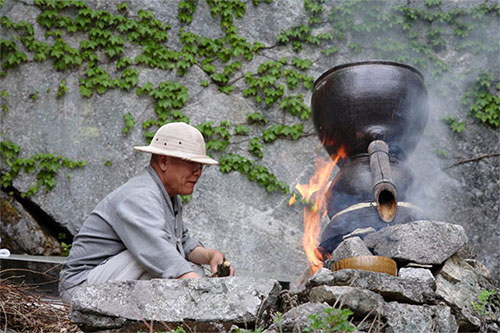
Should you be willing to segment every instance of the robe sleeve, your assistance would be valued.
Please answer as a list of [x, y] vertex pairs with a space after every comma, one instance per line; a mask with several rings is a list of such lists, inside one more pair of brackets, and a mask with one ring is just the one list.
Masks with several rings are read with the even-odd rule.
[[[114, 228], [117, 234], [135, 259], [149, 272], [155, 277], [170, 278], [175, 278], [186, 273], [193, 271], [190, 262], [176, 250], [176, 237], [167, 225], [172, 225], [176, 222], [173, 214], [165, 213], [165, 208], [159, 197], [151, 193], [132, 193], [119, 202], [115, 212], [117, 220], [114, 224]], [[189, 241], [190, 246], [193, 244]]]

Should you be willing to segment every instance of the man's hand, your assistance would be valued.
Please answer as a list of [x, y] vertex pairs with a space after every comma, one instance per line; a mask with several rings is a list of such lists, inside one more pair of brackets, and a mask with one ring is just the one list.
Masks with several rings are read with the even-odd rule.
[[[206, 264], [210, 265], [211, 271], [213, 276], [217, 271], [217, 266], [225, 261], [224, 254], [216, 250], [203, 248], [204, 247], [196, 247], [189, 255], [189, 260], [197, 264]], [[234, 276], [235, 271], [233, 267], [230, 267], [230, 272], [229, 276]]]

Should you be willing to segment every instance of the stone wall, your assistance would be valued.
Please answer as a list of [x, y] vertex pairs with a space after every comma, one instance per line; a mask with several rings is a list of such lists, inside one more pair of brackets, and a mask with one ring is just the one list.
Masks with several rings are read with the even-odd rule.
[[[500, 328], [500, 286], [480, 262], [470, 257], [465, 250], [467, 239], [461, 226], [440, 222], [418, 221], [368, 234], [364, 241], [357, 236], [346, 239], [335, 251], [330, 263], [332, 267], [348, 258], [392, 258], [398, 269], [390, 274], [377, 271], [379, 267], [337, 270], [322, 268], [310, 277], [305, 274], [302, 281], [296, 281], [290, 289], [281, 288], [276, 280], [238, 277], [184, 280], [163, 280], [114, 282], [84, 287], [77, 292], [72, 303], [71, 317], [73, 322], [88, 331], [125, 332], [148, 328], [173, 330], [180, 327], [188, 331], [219, 332], [237, 332], [244, 329], [252, 331], [259, 329], [266, 333], [289, 332], [303, 332], [308, 329], [326, 332], [354, 329], [358, 332], [437, 332], [444, 333], [467, 332], [498, 332]], [[416, 247], [408, 239], [418, 233], [422, 246]], [[490, 294], [481, 300], [481, 292]], [[385, 239], [385, 244], [372, 242]], [[429, 251], [430, 244], [434, 244], [433, 250]], [[447, 238], [440, 237], [445, 231]]]
[[[28, 157], [38, 153], [48, 153], [87, 162], [85, 167], [72, 170], [60, 169], [56, 179], [56, 186], [49, 192], [42, 190], [29, 199], [46, 214], [36, 222], [47, 225], [47, 219], [74, 235], [93, 208], [104, 196], [143, 168], [148, 162], [147, 155], [132, 151], [132, 146], [145, 144], [141, 123], [154, 116], [154, 101], [146, 96], [137, 96], [133, 91], [115, 89], [87, 98], [80, 96], [79, 81], [84, 76], [85, 64], [72, 70], [55, 71], [52, 60], [36, 62], [28, 51], [19, 44], [28, 56], [28, 61], [17, 67], [7, 70], [7, 76], [0, 78], [2, 90], [9, 96], [2, 96], [2, 104], [8, 106], [9, 111], [1, 110], [1, 137], [22, 147], [20, 157]], [[291, 44], [284, 45], [277, 42], [278, 34], [296, 25], [307, 25], [311, 14], [300, 1], [276, 0], [269, 3], [263, 1], [257, 6], [247, 0], [245, 16], [233, 20], [238, 33], [250, 42], [261, 42], [266, 46], [249, 61], [236, 56], [242, 67], [231, 78], [235, 89], [229, 94], [223, 94], [213, 82], [206, 87], [200, 84], [202, 80], [210, 80], [199, 64], [190, 67], [182, 78], [176, 72], [137, 65], [139, 88], [149, 82], [156, 84], [169, 80], [182, 83], [188, 90], [189, 99], [181, 110], [194, 126], [210, 120], [217, 124], [228, 119], [234, 124], [247, 124], [246, 117], [249, 112], [261, 111], [270, 122], [291, 125], [299, 122], [304, 125], [303, 137], [296, 141], [280, 139], [263, 147], [264, 158], [260, 160], [247, 152], [250, 137], [262, 135], [261, 128], [251, 126], [251, 135], [247, 137], [232, 136], [227, 152], [238, 153], [263, 165], [292, 188], [298, 183], [306, 183], [314, 171], [316, 158], [328, 158], [315, 134], [310, 119], [301, 120], [274, 105], [269, 108], [253, 99], [244, 97], [243, 91], [247, 86], [243, 77], [246, 72], [257, 72], [258, 66], [266, 61], [298, 58], [312, 60], [312, 66], [302, 72], [314, 79], [333, 66], [349, 62], [377, 59], [396, 60], [398, 53], [381, 55], [369, 48], [356, 51], [350, 42], [353, 37], [347, 33], [344, 40], [326, 40], [319, 45], [304, 42], [302, 50], [296, 52]], [[450, 68], [438, 78], [432, 78], [432, 66], [413, 64], [424, 73], [430, 93], [431, 113], [426, 131], [412, 160], [412, 168], [421, 182], [426, 182], [425, 191], [417, 196], [433, 218], [463, 225], [478, 256], [498, 277], [500, 254], [496, 249], [500, 240], [498, 224], [499, 158], [494, 157], [455, 166], [443, 172], [441, 168], [456, 161], [498, 152], [498, 130], [465, 117], [467, 110], [459, 102], [465, 86], [472, 78], [466, 75], [468, 69], [487, 69], [498, 76], [498, 63], [491, 62], [485, 53], [457, 52], [452, 42], [435, 54]], [[222, 174], [217, 167], [209, 167], [199, 181], [191, 201], [185, 207], [185, 220], [193, 234], [208, 247], [214, 247], [224, 251], [237, 269], [270, 274], [285, 274], [296, 276], [306, 268], [306, 262], [301, 248], [302, 224], [302, 206], [287, 206], [289, 196], [279, 192], [269, 193], [240, 173]], [[224, 38], [219, 16], [210, 16], [210, 8], [206, 1], [198, 0], [191, 24], [181, 24], [177, 18], [179, 1], [86, 1], [91, 8], [117, 13], [117, 4], [128, 3], [128, 16], [137, 18], [139, 10], [151, 10], [159, 21], [171, 25], [167, 46], [179, 52], [182, 46], [177, 34], [180, 28], [211, 38]], [[54, 44], [54, 38], [45, 36], [46, 29], [35, 22], [41, 10], [31, 0], [4, 0], [1, 13], [14, 22], [24, 20], [33, 24], [35, 39]], [[320, 18], [323, 23], [312, 25], [312, 35], [335, 31], [326, 22], [332, 6], [343, 5], [343, 0], [326, 3]], [[461, 134], [453, 133], [441, 118], [447, 113], [467, 120], [467, 129]], [[12, 185], [16, 191], [24, 192], [37, 181], [33, 173], [21, 172]], [[119, 77], [115, 61], [99, 53], [100, 65], [114, 77]], [[442, 10], [478, 5], [482, 1], [443, 1]], [[125, 113], [130, 113], [137, 123], [127, 135], [122, 133]], [[125, 46], [126, 55], [134, 59], [141, 51], [140, 47], [127, 42]], [[70, 45], [77, 48], [83, 34], [65, 34]], [[61, 79], [66, 79], [68, 91], [62, 98], [55, 97]], [[303, 94], [305, 104], [309, 106], [310, 90], [300, 86], [293, 92]], [[424, 9], [423, 1], [405, 1], [390, 2]], [[443, 84], [455, 80], [456, 85], [446, 86], [452, 92], [445, 95], [440, 93]], [[436, 155], [437, 150], [447, 150], [448, 158], [443, 160]], [[321, 51], [335, 45], [338, 51], [328, 55]], [[14, 32], [5, 28], [5, 37], [10, 38]], [[498, 20], [498, 16], [489, 15], [485, 19]], [[222, 157], [223, 153], [213, 152], [216, 158]], [[225, 64], [215, 63], [221, 70]], [[7, 167], [2, 157], [2, 169]], [[2, 214], [2, 224], [8, 225]]]

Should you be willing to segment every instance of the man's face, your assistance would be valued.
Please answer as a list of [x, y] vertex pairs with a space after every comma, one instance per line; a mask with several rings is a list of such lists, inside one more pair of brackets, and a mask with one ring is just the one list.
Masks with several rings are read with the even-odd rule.
[[173, 157], [168, 157], [167, 162], [167, 167], [164, 173], [164, 183], [167, 191], [170, 196], [179, 195], [188, 195], [192, 194], [194, 187], [202, 173], [202, 169], [203, 165], [199, 163], [187, 161]]

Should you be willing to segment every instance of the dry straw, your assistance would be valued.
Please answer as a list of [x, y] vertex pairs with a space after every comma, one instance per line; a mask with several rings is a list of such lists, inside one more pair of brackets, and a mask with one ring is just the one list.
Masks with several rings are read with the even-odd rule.
[[10, 330], [17, 332], [43, 333], [48, 332], [61, 332], [72, 333], [81, 331], [76, 325], [72, 324], [69, 318], [69, 305], [56, 298], [46, 296], [35, 293], [36, 285], [29, 285], [24, 283], [20, 283], [15, 281], [19, 276], [13, 276], [13, 269], [0, 271], [0, 331], [8, 332]]

